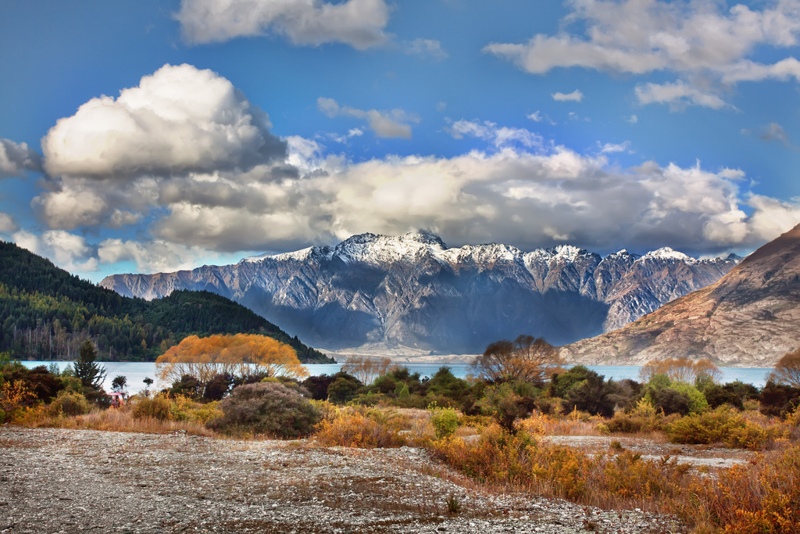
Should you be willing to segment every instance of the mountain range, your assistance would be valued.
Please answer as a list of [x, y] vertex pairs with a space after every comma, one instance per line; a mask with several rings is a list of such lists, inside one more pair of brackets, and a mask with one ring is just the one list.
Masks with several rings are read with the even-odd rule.
[[665, 305], [654, 312], [618, 330], [590, 339], [580, 341], [562, 349], [562, 353], [569, 361], [595, 364], [624, 361], [636, 364], [673, 355], [683, 355], [695, 358], [708, 358], [720, 364], [756, 367], [772, 367], [781, 356], [800, 347], [800, 224], [793, 229], [755, 251], [717, 282]]
[[673, 300], [717, 281], [739, 263], [739, 257], [696, 259], [666, 247], [640, 256], [623, 250], [605, 257], [570, 245], [525, 252], [505, 244], [470, 245], [449, 249], [439, 237], [424, 230], [397, 236], [358, 234], [332, 247], [317, 246], [290, 253], [265, 255], [224, 266], [205, 266], [189, 271], [154, 274], [122, 274], [106, 277], [100, 285], [126, 296], [158, 299], [182, 289], [211, 291], [240, 303], [294, 335], [325, 349], [418, 350], [449, 354], [482, 352], [488, 343], [526, 333], [560, 345], [591, 337], [623, 326]]

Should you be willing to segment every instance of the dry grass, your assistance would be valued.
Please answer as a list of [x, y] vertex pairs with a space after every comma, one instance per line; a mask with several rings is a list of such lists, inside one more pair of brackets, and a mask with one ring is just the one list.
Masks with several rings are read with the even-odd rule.
[[33, 420], [23, 422], [24, 426], [34, 427], [50, 427], [76, 429], [86, 429], [119, 432], [154, 433], [172, 433], [180, 431], [188, 434], [204, 436], [215, 436], [215, 433], [198, 423], [186, 421], [162, 420], [151, 417], [135, 418], [129, 410], [115, 409], [95, 411], [88, 414], [70, 417], [55, 417], [43, 415]]

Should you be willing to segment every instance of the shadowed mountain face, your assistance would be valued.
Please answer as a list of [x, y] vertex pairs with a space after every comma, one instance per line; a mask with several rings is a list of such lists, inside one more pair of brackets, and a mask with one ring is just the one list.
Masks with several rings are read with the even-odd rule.
[[190, 271], [149, 275], [113, 275], [100, 284], [123, 295], [150, 299], [164, 296], [177, 289], [200, 289], [215, 292], [241, 303], [295, 335], [329, 349], [355, 348], [367, 345], [377, 348], [403, 347], [449, 353], [481, 353], [489, 342], [526, 333], [561, 345], [624, 325], [673, 299], [716, 281], [737, 264], [738, 258], [697, 260], [666, 248], [640, 256], [623, 251], [604, 257], [568, 245], [525, 253], [513, 247], [500, 244], [448, 248], [436, 235], [421, 231], [394, 237], [365, 234], [352, 237], [334, 247], [314, 247], [296, 252], [249, 259], [229, 266], [206, 266]]
[[710, 358], [726, 365], [742, 365], [770, 368], [784, 353], [800, 348], [800, 224], [793, 229], [754, 252], [716, 283], [677, 300], [619, 330], [591, 339], [581, 341], [562, 349], [568, 360], [588, 363], [617, 362], [641, 363], [656, 358], [684, 355]]

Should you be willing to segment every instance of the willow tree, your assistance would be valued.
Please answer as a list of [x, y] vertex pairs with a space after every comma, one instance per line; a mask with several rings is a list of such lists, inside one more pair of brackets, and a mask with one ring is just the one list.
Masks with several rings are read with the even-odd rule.
[[473, 362], [472, 366], [480, 378], [493, 383], [515, 381], [522, 381], [540, 385], [544, 383], [553, 373], [560, 369], [563, 363], [558, 350], [544, 339], [521, 334], [513, 342], [506, 340], [497, 341], [489, 345], [482, 355], [478, 356]]
[[800, 348], [784, 355], [776, 364], [773, 371], [769, 375], [768, 379], [775, 383], [785, 385], [796, 388], [800, 388]]
[[295, 378], [304, 378], [309, 374], [297, 357], [295, 350], [290, 346], [267, 336], [251, 334], [237, 334], [233, 335], [214, 335], [206, 337], [189, 336], [157, 358], [156, 365], [158, 376], [161, 380], [170, 383], [179, 380], [184, 376], [191, 376], [205, 385], [217, 375], [230, 375], [242, 378], [255, 375], [271, 377], [280, 376]]
[[643, 365], [639, 374], [641, 381], [648, 382], [654, 375], [667, 375], [671, 380], [693, 384], [703, 380], [709, 380], [716, 383], [722, 378], [722, 374], [719, 368], [712, 362], [705, 358], [697, 359], [693, 359], [686, 357], [674, 357], [657, 360], [652, 360]]

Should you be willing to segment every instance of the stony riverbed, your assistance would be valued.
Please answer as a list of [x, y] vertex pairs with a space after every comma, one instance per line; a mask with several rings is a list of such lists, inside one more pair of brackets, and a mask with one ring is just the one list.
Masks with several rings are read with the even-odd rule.
[[[96, 532], [101, 533], [258, 532], [334, 533], [415, 532], [491, 533], [498, 532], [566, 533], [575, 532], [682, 532], [682, 527], [674, 519], [638, 511], [603, 511], [560, 501], [490, 493], [429, 458], [425, 451], [413, 448], [366, 450], [317, 447], [304, 441], [246, 441], [204, 438], [182, 434], [162, 435], [55, 429], [29, 429], [0, 426], [0, 533]], [[457, 514], [448, 513], [448, 499], [461, 507]]]

